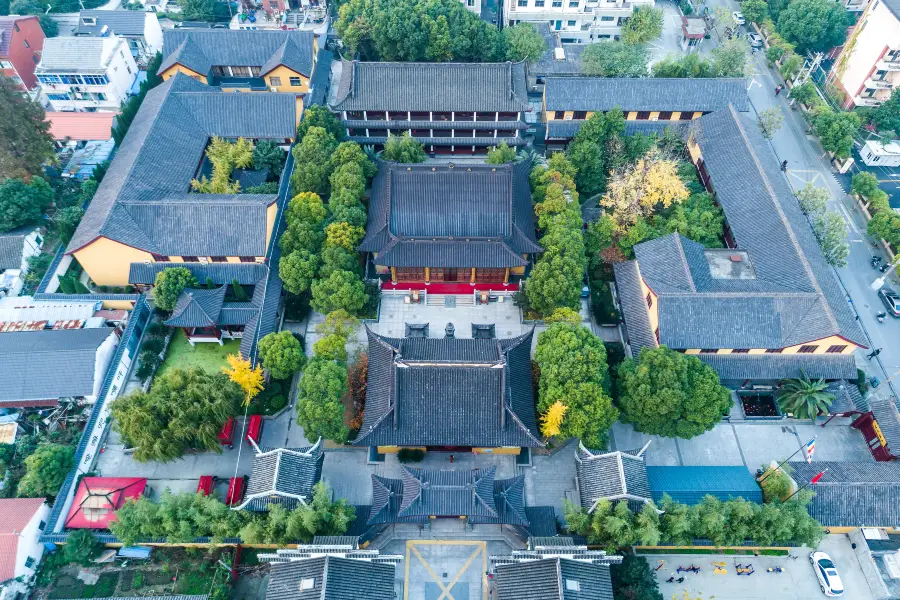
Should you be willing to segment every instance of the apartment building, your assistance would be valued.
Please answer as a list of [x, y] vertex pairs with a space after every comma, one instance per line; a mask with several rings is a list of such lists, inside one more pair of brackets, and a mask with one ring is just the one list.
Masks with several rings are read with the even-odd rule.
[[41, 53], [44, 45], [45, 37], [36, 16], [8, 16], [0, 18], [0, 73], [19, 84], [23, 92], [37, 91], [39, 86], [34, 73], [37, 65], [41, 59]]
[[36, 70], [37, 79], [53, 110], [73, 112], [118, 111], [133, 85], [139, 70], [126, 40], [116, 35], [107, 37], [59, 37], [46, 40], [41, 61]]
[[632, 15], [635, 8], [643, 6], [655, 6], [654, 0], [509, 0], [503, 3], [503, 22], [506, 27], [522, 22], [538, 23], [549, 23], [552, 31], [560, 33], [562, 43], [585, 43], [607, 39], [619, 39], [622, 25]]
[[900, 84], [900, 0], [871, 0], [860, 19], [857, 26], [845, 44], [828, 77], [844, 94], [844, 108], [861, 106], [877, 106], [890, 97], [895, 87]]

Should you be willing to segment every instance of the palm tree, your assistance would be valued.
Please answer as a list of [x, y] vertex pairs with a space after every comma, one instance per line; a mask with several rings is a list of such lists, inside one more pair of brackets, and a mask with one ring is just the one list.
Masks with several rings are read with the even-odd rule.
[[824, 379], [812, 380], [801, 370], [801, 377], [796, 379], [783, 380], [778, 395], [778, 402], [782, 412], [790, 412], [797, 418], [810, 418], [814, 424], [819, 414], [827, 414], [834, 400], [834, 395], [826, 391], [827, 385]]

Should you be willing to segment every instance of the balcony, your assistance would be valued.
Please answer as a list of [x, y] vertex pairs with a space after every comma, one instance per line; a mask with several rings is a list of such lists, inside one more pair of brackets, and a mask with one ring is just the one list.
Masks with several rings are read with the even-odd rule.
[[865, 86], [868, 88], [872, 88], [878, 90], [892, 90], [895, 85], [893, 81], [884, 79], [874, 79], [870, 78], [865, 81]]
[[876, 70], [896, 71], [900, 71], [900, 58], [895, 58], [891, 59], [886, 59], [876, 62]]
[[874, 97], [862, 96], [857, 96], [854, 100], [855, 106], [862, 106], [875, 107], [880, 106], [883, 100]]

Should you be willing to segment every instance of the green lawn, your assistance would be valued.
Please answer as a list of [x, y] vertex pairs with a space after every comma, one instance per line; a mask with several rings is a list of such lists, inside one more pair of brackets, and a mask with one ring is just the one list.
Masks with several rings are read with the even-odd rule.
[[227, 364], [225, 359], [228, 354], [237, 354], [240, 346], [240, 340], [228, 340], [221, 346], [217, 343], [198, 343], [192, 347], [187, 340], [183, 330], [178, 330], [175, 334], [167, 351], [165, 360], [157, 372], [157, 377], [170, 368], [177, 368], [186, 369], [192, 367], [198, 367], [209, 372], [218, 372]]

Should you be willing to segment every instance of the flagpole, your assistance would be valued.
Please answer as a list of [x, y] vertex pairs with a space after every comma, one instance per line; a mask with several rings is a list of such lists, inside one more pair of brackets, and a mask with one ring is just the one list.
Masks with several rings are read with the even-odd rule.
[[816, 476], [811, 481], [804, 483], [804, 485], [798, 487], [798, 489], [787, 498], [784, 502], [787, 502], [802, 490], [809, 486], [810, 484], [818, 481], [819, 477], [825, 473], [829, 468], [825, 468], [823, 471]]
[[[808, 447], [809, 443], [808, 441], [807, 444], [802, 445], [800, 448], [783, 461], [781, 463], [777, 464], [775, 468], [764, 474], [762, 478], [758, 480], [760, 484], [769, 476], [773, 473], [779, 470], [781, 467], [798, 453]], [[809, 441], [815, 441], [815, 437]]]

